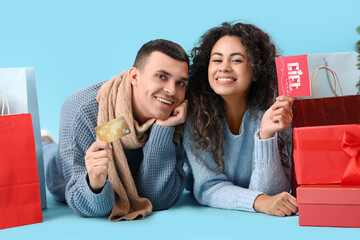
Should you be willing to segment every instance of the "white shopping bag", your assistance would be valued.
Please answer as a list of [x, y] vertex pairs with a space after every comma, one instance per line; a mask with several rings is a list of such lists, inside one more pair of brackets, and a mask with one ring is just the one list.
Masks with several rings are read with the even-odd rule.
[[[10, 107], [10, 114], [27, 113], [31, 113], [33, 124], [34, 136], [35, 140], [37, 161], [39, 177], [41, 200], [41, 205], [43, 209], [47, 207], [44, 171], [43, 155], [42, 150], [40, 130], [40, 126], [37, 96], [35, 79], [34, 68], [0, 68], [0, 88], [6, 96]], [[2, 106], [2, 100], [0, 97], [0, 106]]]
[[[308, 54], [308, 64], [310, 77], [313, 71], [321, 66], [325, 66], [330, 68], [336, 72], [340, 81], [343, 93], [343, 95], [356, 95], [358, 91], [356, 84], [359, 80], [360, 72], [357, 68], [358, 59], [357, 59], [358, 53], [354, 52], [343, 52], [339, 53]], [[333, 97], [335, 88], [334, 85], [333, 77], [329, 71], [321, 70], [317, 72], [316, 83], [317, 87], [320, 97]], [[336, 89], [336, 95], [340, 96], [341, 94], [339, 86], [337, 84]], [[312, 83], [312, 93], [315, 98], [316, 96], [316, 92], [314, 88], [314, 83]]]

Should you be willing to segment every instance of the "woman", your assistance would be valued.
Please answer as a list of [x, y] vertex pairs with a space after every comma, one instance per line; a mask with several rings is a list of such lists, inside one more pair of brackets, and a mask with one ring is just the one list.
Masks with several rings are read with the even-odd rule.
[[290, 126], [292, 119], [292, 98], [285, 96], [277, 97], [277, 83], [275, 61], [276, 50], [268, 35], [254, 25], [239, 23], [224, 23], [219, 27], [212, 28], [200, 38], [199, 45], [192, 50], [193, 63], [191, 69], [191, 78], [189, 82], [188, 96], [189, 102], [189, 118], [184, 135], [184, 145], [194, 180], [193, 189], [195, 197], [199, 203], [213, 207], [238, 210], [256, 211], [279, 216], [291, 215], [297, 212], [297, 206], [296, 199], [289, 194], [291, 183], [290, 176], [291, 130], [283, 131]]

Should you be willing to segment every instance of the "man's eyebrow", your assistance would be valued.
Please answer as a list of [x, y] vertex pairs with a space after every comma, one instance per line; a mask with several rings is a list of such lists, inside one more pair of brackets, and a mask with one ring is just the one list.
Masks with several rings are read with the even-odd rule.
[[189, 78], [182, 77], [182, 78], [179, 79], [179, 80], [187, 82], [189, 81]]
[[[161, 73], [167, 76], [172, 77], [172, 73], [171, 75], [170, 73], [166, 71], [161, 69], [161, 70], [156, 71], [159, 73]], [[189, 80], [189, 78], [187, 77], [182, 77], [178, 80], [183, 81], [184, 81], [188, 82]]]
[[164, 70], [161, 69], [156, 72], [161, 73], [170, 77], [172, 76], [170, 73]]

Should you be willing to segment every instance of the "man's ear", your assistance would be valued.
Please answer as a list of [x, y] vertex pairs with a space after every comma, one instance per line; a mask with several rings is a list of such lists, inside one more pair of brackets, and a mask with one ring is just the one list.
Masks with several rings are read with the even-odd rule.
[[132, 82], [130, 83], [134, 86], [137, 86], [138, 82], [138, 78], [140, 73], [138, 69], [134, 67], [131, 67], [128, 72], [130, 81]]

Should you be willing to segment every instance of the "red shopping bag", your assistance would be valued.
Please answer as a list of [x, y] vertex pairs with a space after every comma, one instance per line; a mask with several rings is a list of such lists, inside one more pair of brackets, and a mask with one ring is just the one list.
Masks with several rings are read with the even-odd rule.
[[16, 114], [14, 115], [6, 115], [0, 116], [0, 229], [42, 222], [42, 216], [40, 194], [35, 145], [31, 115], [29, 114]]
[[[292, 123], [293, 127], [300, 127], [321, 126], [332, 125], [355, 124], [360, 123], [360, 95], [347, 95], [349, 96], [338, 96], [322, 98], [300, 99], [295, 100], [293, 104], [293, 121]], [[330, 71], [334, 78], [335, 94], [336, 95], [336, 79], [337, 81], [342, 95], [342, 89], [337, 74], [331, 69], [327, 67], [321, 67], [312, 72], [311, 81], [314, 75], [315, 88], [318, 98], [319, 96], [316, 83], [316, 75], [318, 70], [323, 69]]]

